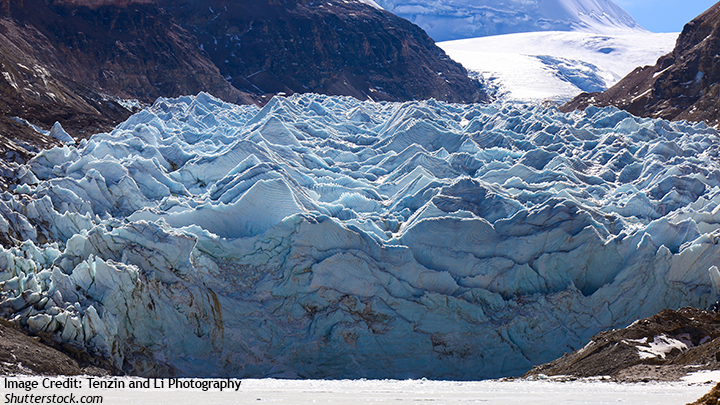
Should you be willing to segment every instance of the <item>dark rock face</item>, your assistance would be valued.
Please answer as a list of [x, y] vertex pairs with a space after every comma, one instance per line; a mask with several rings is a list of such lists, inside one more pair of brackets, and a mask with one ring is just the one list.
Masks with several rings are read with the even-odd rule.
[[466, 69], [453, 61], [418, 27], [388, 12], [354, 1], [224, 0], [157, 0], [188, 31], [195, 33], [208, 56], [236, 88], [268, 97], [279, 92], [287, 94], [311, 92], [332, 95], [348, 95], [363, 100], [367, 99], [393, 101], [434, 98], [451, 102], [476, 102], [486, 100], [478, 84], [468, 79]]
[[159, 96], [174, 96], [207, 91], [228, 101], [243, 103], [253, 102], [253, 98], [234, 88], [224, 80], [213, 63], [199, 53], [196, 38], [174, 23], [171, 16], [154, 6], [135, 4], [130, 7], [109, 6], [94, 8], [49, 4], [41, 0], [24, 0], [24, 7], [14, 3], [10, 5], [10, 18], [0, 19], [0, 60], [3, 72], [0, 78], [0, 105], [3, 115], [20, 116], [46, 128], [59, 120], [72, 135], [78, 136], [112, 128], [118, 122], [127, 118], [129, 112], [113, 102], [108, 96], [137, 99], [144, 102], [151, 102]]
[[637, 68], [613, 87], [602, 93], [583, 93], [561, 107], [561, 111], [571, 111], [578, 108], [583, 109], [589, 105], [604, 106], [612, 105], [630, 112], [634, 115], [672, 120], [706, 121], [709, 125], [717, 125], [720, 121], [720, 55], [720, 3], [715, 5], [685, 26], [677, 41], [675, 49], [670, 53], [660, 58], [656, 65]]
[[101, 367], [105, 362], [101, 359], [91, 358], [87, 353], [81, 352], [67, 344], [62, 347], [53, 347], [59, 345], [53, 341], [50, 334], [45, 333], [41, 336], [32, 337], [26, 334], [15, 325], [10, 322], [0, 318], [0, 374], [5, 376], [12, 375], [86, 375], [109, 376], [113, 371]]

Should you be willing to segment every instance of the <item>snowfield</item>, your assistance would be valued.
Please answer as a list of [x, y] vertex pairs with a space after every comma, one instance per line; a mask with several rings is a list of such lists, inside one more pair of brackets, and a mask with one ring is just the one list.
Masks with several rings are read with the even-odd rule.
[[550, 100], [561, 103], [568, 101], [582, 92], [592, 92], [603, 91], [612, 86], [637, 67], [655, 64], [659, 57], [673, 50], [678, 33], [652, 33], [644, 31], [631, 31], [611, 33], [565, 32], [554, 31], [511, 34], [443, 42], [437, 43], [452, 59], [460, 63], [467, 69], [478, 74], [486, 81], [499, 87], [499, 96], [507, 99], [531, 102]]
[[119, 369], [142, 375], [333, 378], [420, 378], [468, 380], [519, 374], [585, 345], [597, 331], [624, 325], [666, 309], [689, 305], [704, 308], [717, 297], [720, 260], [720, 173], [718, 132], [701, 124], [642, 119], [609, 107], [562, 115], [555, 108], [514, 104], [454, 105], [439, 102], [371, 103], [350, 98], [309, 95], [275, 98], [263, 108], [226, 104], [203, 93], [196, 97], [161, 99], [108, 134], [99, 134], [77, 145], [44, 151], [17, 172], [18, 187], [0, 195], [0, 237], [8, 247], [0, 249], [0, 308], [4, 317], [111, 361]]
[[[591, 405], [614, 404], [651, 405], [675, 405], [689, 403], [699, 398], [713, 387], [709, 384], [665, 383], [627, 384], [593, 381], [560, 382], [554, 381], [496, 381], [462, 382], [419, 380], [302, 380], [250, 379], [242, 381], [239, 391], [228, 390], [174, 389], [88, 389], [78, 390], [56, 389], [38, 389], [31, 392], [37, 395], [68, 395], [73, 392], [78, 399], [81, 395], [102, 395], [104, 405], [151, 403], [161, 405], [197, 404], [205, 401], [215, 404], [245, 404], [274, 403], [300, 405], [307, 404], [412, 404], [432, 402], [447, 405], [474, 403], [506, 405], [549, 405], [584, 404]], [[127, 388], [132, 378], [121, 378]], [[15, 390], [14, 395], [24, 395], [27, 391]], [[26, 379], [22, 380], [37, 380], [41, 384], [41, 378]], [[79, 376], [85, 388], [87, 383]], [[165, 380], [166, 388], [169, 380]]]

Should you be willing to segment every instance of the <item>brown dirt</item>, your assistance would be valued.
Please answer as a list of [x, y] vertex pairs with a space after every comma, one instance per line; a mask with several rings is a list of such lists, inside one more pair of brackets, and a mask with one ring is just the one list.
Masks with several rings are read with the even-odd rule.
[[716, 405], [720, 404], [720, 382], [707, 394], [696, 401], [687, 405]]
[[28, 336], [13, 324], [4, 319], [0, 318], [0, 374], [7, 375], [110, 375], [109, 371], [73, 358], [66, 354], [44, 344], [40, 343], [41, 338]]

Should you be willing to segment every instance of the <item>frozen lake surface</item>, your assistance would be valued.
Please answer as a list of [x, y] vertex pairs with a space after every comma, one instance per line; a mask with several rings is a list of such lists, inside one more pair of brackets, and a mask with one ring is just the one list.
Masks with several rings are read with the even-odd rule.
[[[164, 383], [165, 389], [128, 388], [130, 378], [114, 379], [125, 381], [126, 388], [89, 389], [87, 377], [79, 377], [81, 388], [67, 390], [35, 389], [30, 392], [36, 395], [66, 395], [72, 392], [79, 398], [83, 396], [101, 395], [103, 404], [238, 404], [257, 404], [261, 403], [288, 404], [412, 404], [420, 403], [455, 404], [550, 404], [554, 405], [573, 404], [628, 404], [677, 405], [694, 401], [709, 391], [712, 383], [661, 383], [623, 384], [600, 381], [529, 381], [525, 380], [507, 381], [492, 380], [473, 382], [412, 380], [280, 380], [272, 379], [242, 380], [239, 390], [226, 389], [221, 392], [215, 389], [203, 391], [199, 388], [169, 389], [169, 379], [150, 381], [154, 384]], [[42, 380], [36, 377], [31, 379], [8, 377], [17, 381]], [[16, 395], [26, 395], [26, 390], [9, 390]], [[9, 395], [5, 389], [3, 395]]]
[[561, 405], [566, 404], [614, 404], [618, 403], [637, 404], [684, 404], [694, 401], [709, 391], [712, 385], [690, 385], [686, 383], [621, 384], [605, 382], [502, 381], [459, 382], [410, 380], [354, 381], [350, 380], [334, 381], [317, 381], [245, 380], [241, 389], [244, 403], [260, 400], [264, 402], [303, 404], [404, 404], [427, 403], [452, 404], [471, 404], [475, 403], [512, 405], [543, 404]]

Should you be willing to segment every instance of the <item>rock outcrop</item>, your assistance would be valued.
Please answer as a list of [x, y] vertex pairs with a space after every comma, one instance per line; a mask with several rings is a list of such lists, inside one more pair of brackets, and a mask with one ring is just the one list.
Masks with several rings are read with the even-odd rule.
[[688, 405], [717, 405], [720, 401], [720, 383], [712, 388], [710, 392], [702, 397], [696, 401]]
[[665, 310], [656, 315], [635, 322], [626, 328], [607, 331], [595, 335], [587, 345], [552, 362], [533, 367], [524, 377], [532, 377], [541, 375], [582, 377], [607, 376], [623, 382], [676, 380], [684, 376], [689, 372], [720, 369], [720, 314], [687, 307], [677, 310]]
[[578, 108], [583, 109], [589, 105], [602, 106], [612, 105], [628, 111], [637, 116], [679, 120], [704, 121], [711, 125], [718, 125], [720, 121], [720, 51], [720, 4], [716, 4], [685, 26], [672, 52], [660, 58], [656, 65], [637, 68], [613, 87], [602, 93], [583, 93], [562, 107], [561, 111], [570, 111]]

